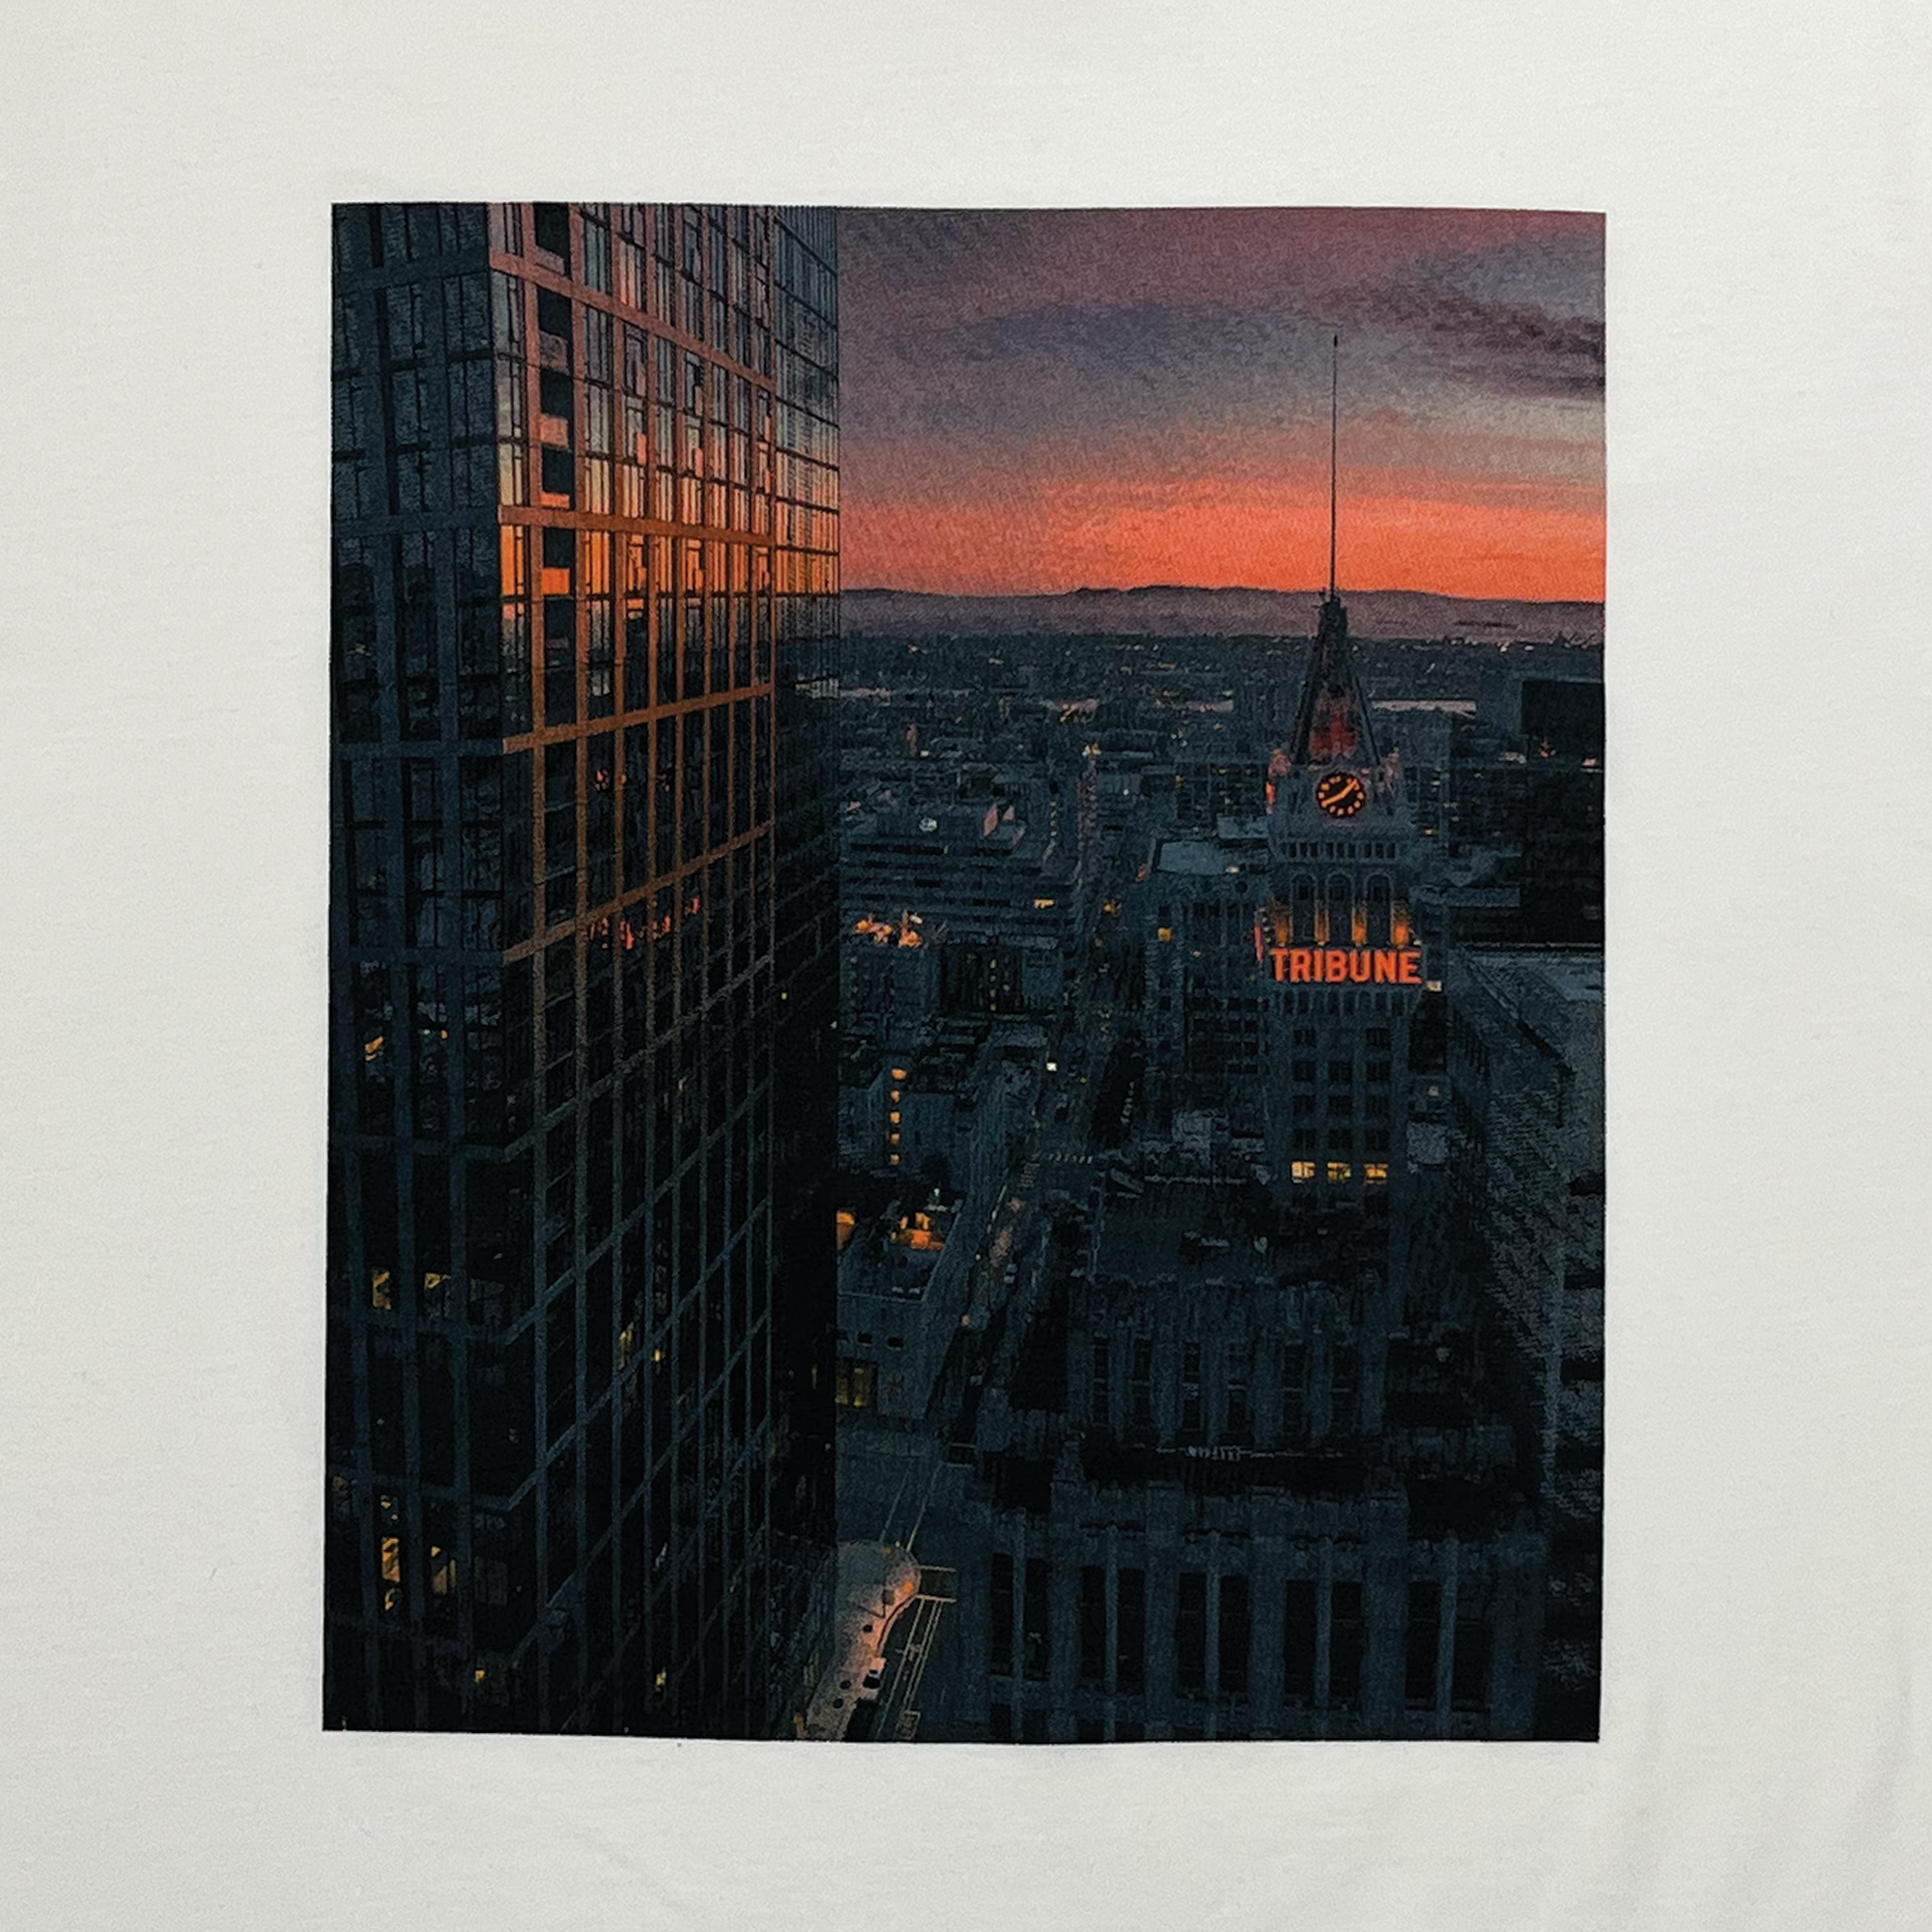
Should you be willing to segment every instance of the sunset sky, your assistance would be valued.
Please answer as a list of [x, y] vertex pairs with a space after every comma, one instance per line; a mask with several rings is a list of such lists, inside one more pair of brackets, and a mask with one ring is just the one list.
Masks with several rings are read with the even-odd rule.
[[845, 586], [1005, 594], [1162, 582], [1304, 589], [1326, 582], [1328, 345], [1341, 330], [1341, 580], [1345, 589], [1407, 588], [1467, 596], [1598, 600], [1604, 587], [1603, 225], [1600, 215], [1492, 212], [1281, 210], [968, 213], [853, 210], [840, 216], [841, 545]]

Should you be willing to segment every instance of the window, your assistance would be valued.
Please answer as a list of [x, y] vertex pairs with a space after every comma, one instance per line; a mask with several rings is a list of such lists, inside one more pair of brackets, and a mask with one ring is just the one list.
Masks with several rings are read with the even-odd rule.
[[1181, 1692], [1200, 1692], [1206, 1686], [1207, 1605], [1207, 1573], [1187, 1570], [1178, 1577], [1175, 1630], [1177, 1650], [1176, 1686]]
[[1028, 1556], [1024, 1568], [1024, 1593], [1022, 1626], [1024, 1675], [1028, 1681], [1044, 1682], [1050, 1674], [1051, 1651], [1051, 1561], [1039, 1556]]
[[1151, 1341], [1141, 1337], [1134, 1342], [1132, 1366], [1133, 1372], [1130, 1387], [1131, 1424], [1136, 1429], [1145, 1430], [1151, 1427]]
[[1079, 1672], [1081, 1684], [1097, 1687], [1104, 1683], [1106, 1639], [1106, 1571], [1099, 1566], [1082, 1566], [1080, 1588]]
[[[552, 925], [574, 918], [577, 905], [578, 832], [578, 746], [574, 743], [554, 744], [544, 753], [546, 920]], [[567, 955], [569, 948], [554, 949], [551, 963], [554, 979], [564, 972], [557, 955]], [[553, 1010], [553, 1023], [567, 1029], [573, 1020], [570, 1014]], [[552, 1060], [558, 1057], [555, 1049], [565, 1041], [553, 1040]]]
[[1347, 1184], [1352, 1178], [1352, 1170], [1350, 1164], [1345, 1161], [1331, 1160], [1326, 1163], [1326, 1178], [1330, 1184]]
[[1281, 1428], [1284, 1438], [1293, 1441], [1299, 1438], [1305, 1427], [1306, 1412], [1307, 1349], [1304, 1343], [1297, 1341], [1283, 1344], [1281, 1361]]
[[1480, 1712], [1488, 1703], [1488, 1682], [1492, 1634], [1487, 1622], [1478, 1618], [1459, 1616], [1455, 1623], [1451, 1685], [1451, 1708], [1463, 1712]]
[[1225, 1695], [1244, 1695], [1248, 1689], [1251, 1634], [1249, 1585], [1246, 1576], [1225, 1574], [1220, 1580], [1218, 1614], [1218, 1689]]
[[1434, 1708], [1436, 1695], [1436, 1672], [1440, 1619], [1440, 1584], [1434, 1580], [1413, 1580], [1408, 1584], [1405, 1674], [1405, 1702], [1411, 1707]]
[[574, 390], [570, 374], [546, 367], [539, 373], [539, 436], [541, 440], [562, 448], [570, 445], [574, 422]]
[[571, 304], [568, 298], [549, 289], [539, 288], [536, 293], [536, 302], [540, 356], [543, 366], [567, 371], [572, 367], [573, 338]]
[[575, 492], [575, 463], [569, 450], [546, 445], [541, 452], [540, 502], [546, 507], [573, 507]]
[[1116, 1689], [1122, 1692], [1138, 1692], [1145, 1682], [1145, 1573], [1140, 1568], [1119, 1570], [1116, 1581]]
[[989, 1669], [993, 1675], [1010, 1677], [1013, 1673], [1013, 1560], [1009, 1554], [996, 1551], [991, 1558], [989, 1577]]
[[1355, 1429], [1358, 1419], [1360, 1369], [1358, 1349], [1350, 1345], [1337, 1347], [1334, 1351], [1331, 1373], [1331, 1430], [1339, 1433]]
[[567, 204], [535, 203], [532, 208], [532, 232], [535, 247], [558, 258], [568, 272], [570, 266], [570, 217]]
[[[607, 223], [593, 219], [586, 210], [583, 225], [584, 258], [582, 277], [586, 285], [605, 293], [611, 290], [611, 232]], [[566, 222], [565, 236], [566, 247], [568, 231]]]
[[1248, 1359], [1245, 1346], [1239, 1342], [1230, 1342], [1227, 1353], [1227, 1393], [1224, 1439], [1233, 1446], [1246, 1446], [1252, 1439], [1248, 1380]]
[[1361, 1671], [1365, 1643], [1362, 1584], [1354, 1581], [1337, 1581], [1330, 1586], [1329, 1704], [1332, 1709], [1352, 1710], [1360, 1706]]
[[1283, 1639], [1283, 1685], [1285, 1704], [1304, 1706], [1314, 1703], [1316, 1689], [1317, 1644], [1317, 1584], [1311, 1579], [1290, 1579], [1285, 1590]]
[[1369, 1162], [1364, 1164], [1364, 1178], [1366, 1182], [1372, 1185], [1386, 1184], [1390, 1171], [1386, 1162]]

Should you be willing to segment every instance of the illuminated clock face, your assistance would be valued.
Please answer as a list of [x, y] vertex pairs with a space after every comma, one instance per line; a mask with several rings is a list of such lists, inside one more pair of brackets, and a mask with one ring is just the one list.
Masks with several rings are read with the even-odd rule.
[[1362, 780], [1352, 773], [1328, 773], [1317, 781], [1314, 794], [1316, 803], [1325, 813], [1338, 818], [1351, 817], [1360, 811], [1367, 803], [1367, 791]]

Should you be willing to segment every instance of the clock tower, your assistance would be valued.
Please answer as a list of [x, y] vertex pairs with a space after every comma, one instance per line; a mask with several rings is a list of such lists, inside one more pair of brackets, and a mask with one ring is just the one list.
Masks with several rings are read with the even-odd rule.
[[1396, 752], [1380, 750], [1350, 645], [1347, 611], [1335, 579], [1335, 421], [1331, 397], [1331, 575], [1289, 741], [1272, 754], [1267, 777], [1269, 893], [1257, 914], [1255, 943], [1262, 982], [1264, 1125], [1270, 1183], [1283, 1204], [1328, 1208], [1353, 1203], [1378, 1221], [1388, 1215], [1405, 1168], [1409, 1025], [1427, 975], [1411, 910], [1415, 835]]

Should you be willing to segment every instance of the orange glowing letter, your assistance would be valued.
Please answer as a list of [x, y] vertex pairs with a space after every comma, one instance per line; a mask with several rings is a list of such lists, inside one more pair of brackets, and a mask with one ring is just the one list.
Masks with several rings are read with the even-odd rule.
[[1371, 978], [1373, 962], [1369, 953], [1364, 951], [1358, 951], [1350, 954], [1349, 962], [1350, 980], [1357, 982], [1367, 982]]
[[1322, 977], [1330, 983], [1346, 981], [1349, 977], [1349, 954], [1344, 949], [1329, 949], [1324, 952], [1325, 970]]
[[1406, 951], [1401, 954], [1400, 984], [1416, 985], [1422, 982], [1420, 952]]
[[1312, 969], [1312, 950], [1305, 948], [1293, 948], [1288, 952], [1290, 982], [1307, 981], [1316, 977]]
[[1374, 979], [1377, 983], [1397, 983], [1399, 975], [1399, 956], [1394, 951], [1384, 949], [1377, 951], [1374, 956]]

